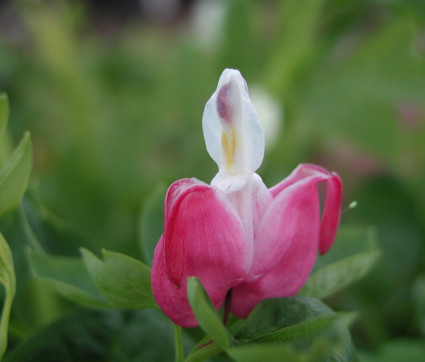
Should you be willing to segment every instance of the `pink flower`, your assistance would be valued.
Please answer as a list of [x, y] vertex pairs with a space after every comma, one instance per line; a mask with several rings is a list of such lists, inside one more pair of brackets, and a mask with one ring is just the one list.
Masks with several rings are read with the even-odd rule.
[[[283, 181], [270, 189], [266, 188], [260, 177], [255, 172], [261, 164], [264, 153], [264, 138], [256, 112], [249, 98], [247, 86], [239, 71], [226, 68], [221, 77], [216, 91], [206, 105], [203, 118], [203, 128], [208, 152], [218, 165], [219, 172], [209, 185], [195, 179], [182, 179], [172, 184], [167, 193], [164, 204], [164, 232], [155, 250], [151, 277], [154, 297], [161, 308], [175, 323], [184, 327], [192, 327], [198, 325], [186, 297], [186, 281], [189, 276], [198, 276], [216, 308], [220, 308], [228, 291], [232, 288], [231, 312], [242, 318], [246, 318], [256, 304], [267, 298], [291, 296], [297, 293], [309, 276], [318, 251], [323, 254], [328, 251], [334, 240], [339, 222], [342, 186], [339, 176], [315, 165], [301, 164]], [[321, 214], [317, 184], [325, 183], [327, 187], [326, 198]]]

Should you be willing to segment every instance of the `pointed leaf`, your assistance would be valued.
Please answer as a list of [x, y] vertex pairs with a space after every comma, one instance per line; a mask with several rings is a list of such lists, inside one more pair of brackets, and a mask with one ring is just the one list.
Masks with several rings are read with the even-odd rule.
[[81, 249], [84, 262], [94, 283], [105, 297], [114, 307], [130, 309], [145, 308], [158, 308], [152, 294], [150, 279], [150, 268], [139, 261], [128, 256], [119, 253], [103, 250], [103, 261], [86, 249]]
[[371, 270], [378, 260], [380, 256], [380, 251], [374, 251], [370, 252], [360, 253], [343, 259], [339, 261], [326, 266], [315, 273], [311, 276], [298, 294], [301, 296], [308, 296], [322, 299], [361, 279]]
[[205, 291], [199, 279], [195, 277], [189, 277], [187, 281], [187, 291], [189, 302], [199, 324], [206, 334], [224, 350], [230, 346], [233, 338], [223, 324], [219, 315]]
[[0, 171], [0, 217], [18, 206], [27, 186], [32, 166], [32, 158], [31, 141], [29, 133], [26, 133], [19, 145], [5, 164]]
[[65, 297], [75, 302], [83, 305], [99, 307], [110, 307], [111, 305], [96, 288], [92, 281], [83, 261], [81, 258], [71, 257], [64, 257], [54, 256], [31, 250], [27, 251], [30, 264], [35, 275], [39, 278], [46, 281], [53, 286], [56, 291]]

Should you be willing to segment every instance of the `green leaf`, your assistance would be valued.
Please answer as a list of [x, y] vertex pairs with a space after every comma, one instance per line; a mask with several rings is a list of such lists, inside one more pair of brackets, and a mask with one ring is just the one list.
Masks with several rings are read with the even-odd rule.
[[163, 206], [166, 189], [165, 184], [159, 184], [147, 199], [139, 223], [139, 239], [144, 261], [147, 265], [152, 265], [152, 261], [155, 248], [163, 232], [163, 214], [164, 216]]
[[[163, 313], [153, 310], [138, 310], [126, 311], [114, 309], [90, 309], [82, 308], [73, 311], [59, 320], [37, 331], [14, 349], [8, 351], [5, 357], [4, 362], [27, 361], [131, 361], [138, 362], [147, 361], [152, 362], [173, 361], [173, 328], [169, 320]], [[184, 345], [190, 348], [192, 344], [184, 337]]]
[[187, 289], [188, 299], [193, 312], [195, 315], [199, 324], [206, 334], [224, 350], [228, 348], [232, 342], [232, 337], [229, 332], [223, 324], [221, 319], [204, 289], [199, 279], [195, 277], [189, 277], [187, 280]]
[[73, 257], [64, 257], [54, 256], [28, 249], [27, 253], [32, 270], [37, 277], [51, 284], [56, 291], [65, 297], [75, 302], [83, 305], [99, 307], [111, 307], [111, 305], [96, 288], [92, 281], [85, 265], [81, 258]]
[[421, 274], [415, 281], [412, 287], [412, 297], [414, 304], [416, 312], [416, 319], [420, 330], [423, 336], [425, 336], [425, 276]]
[[402, 361], [417, 362], [421, 362], [424, 360], [425, 352], [425, 342], [419, 340], [397, 339], [391, 339], [386, 343], [380, 346], [376, 352], [372, 353], [364, 353], [364, 352], [360, 354], [361, 358], [359, 359], [363, 362], [398, 362]]
[[330, 308], [318, 299], [303, 297], [296, 297], [292, 298], [276, 298], [263, 301], [256, 306], [247, 319], [241, 328], [235, 336], [238, 340], [249, 341], [271, 333], [286, 327], [311, 319], [324, 315], [330, 315], [334, 312]]
[[301, 296], [308, 296], [322, 299], [363, 278], [373, 267], [381, 255], [380, 251], [374, 251], [370, 252], [360, 253], [359, 254], [345, 258], [337, 262], [331, 264], [319, 270], [311, 276], [298, 294]]
[[[254, 309], [240, 330], [235, 336], [238, 340], [250, 344], [278, 344], [286, 347], [272, 347], [278, 352], [289, 356], [296, 352], [308, 351], [315, 356], [317, 352], [316, 347], [328, 356], [338, 357], [344, 360], [349, 359], [353, 354], [353, 348], [347, 328], [352, 321], [354, 316], [351, 314], [335, 313], [318, 299], [301, 297], [281, 298], [265, 300]], [[245, 355], [245, 351], [239, 347], [229, 353], [234, 358], [240, 354]], [[263, 352], [263, 347], [256, 348], [248, 347], [259, 352]], [[322, 340], [320, 348], [316, 346], [317, 340]]]
[[344, 226], [339, 229], [336, 239], [331, 249], [324, 255], [318, 257], [314, 267], [314, 271], [319, 270], [325, 266], [329, 265], [344, 258], [366, 252], [376, 251], [378, 250], [377, 231], [373, 226]]
[[0, 93], [0, 142], [4, 134], [7, 124], [8, 120], [9, 112], [8, 98], [6, 94], [2, 93]]
[[0, 217], [14, 209], [18, 206], [27, 186], [32, 166], [32, 155], [30, 134], [26, 133], [19, 145], [5, 164], [0, 171]]
[[2, 359], [7, 347], [7, 343], [9, 319], [13, 300], [16, 290], [16, 284], [13, 261], [12, 254], [8, 245], [2, 234], [0, 232], [0, 284], [4, 285], [5, 293], [5, 297], [0, 322], [0, 360]]
[[105, 297], [114, 307], [130, 309], [143, 308], [158, 308], [152, 294], [150, 279], [150, 268], [139, 261], [123, 254], [103, 250], [103, 261], [86, 249], [81, 249], [84, 262], [94, 283]]

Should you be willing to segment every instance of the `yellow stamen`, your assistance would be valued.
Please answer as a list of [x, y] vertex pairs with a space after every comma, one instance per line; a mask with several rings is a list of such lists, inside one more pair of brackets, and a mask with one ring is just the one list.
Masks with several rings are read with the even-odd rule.
[[225, 155], [226, 165], [226, 171], [230, 171], [232, 167], [233, 168], [235, 160], [236, 140], [235, 132], [232, 130], [230, 130], [230, 134], [231, 140], [229, 140], [228, 135], [223, 130], [222, 133], [222, 147]]

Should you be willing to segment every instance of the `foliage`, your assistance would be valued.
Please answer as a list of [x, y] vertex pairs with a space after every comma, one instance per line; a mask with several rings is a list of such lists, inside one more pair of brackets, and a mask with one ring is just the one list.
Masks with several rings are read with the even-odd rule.
[[[217, 170], [204, 149], [201, 126], [202, 109], [224, 67], [239, 68], [249, 84], [261, 85], [285, 110], [278, 142], [269, 148], [260, 172], [267, 186], [281, 179], [300, 162], [315, 162], [338, 172], [344, 181], [344, 208], [354, 199], [359, 206], [343, 213], [337, 240], [329, 254], [320, 256], [308, 282], [296, 297], [262, 302], [245, 322], [230, 317], [228, 327], [222, 326], [220, 314], [213, 310], [198, 281], [190, 280], [189, 295], [202, 328], [181, 331], [186, 360], [271, 360], [284, 356], [289, 360], [343, 359], [420, 361], [424, 352], [425, 198], [425, 52], [423, 42], [425, 9], [420, 1], [377, 1], [276, 0], [262, 2], [234, 0], [214, 2], [223, 6], [215, 44], [199, 37], [203, 31], [195, 27], [195, 11], [186, 11], [167, 24], [134, 16], [124, 20], [69, 2], [14, 2], [0, 6], [0, 89], [9, 95], [11, 114], [6, 96], [0, 94], [0, 230], [7, 242], [1, 239], [0, 276], [3, 313], [0, 326], [0, 356], [6, 342], [5, 331], [9, 323], [7, 361], [59, 359], [64, 360], [172, 360], [173, 326], [155, 307], [149, 286], [149, 269], [154, 247], [162, 231], [162, 203], [166, 185], [184, 176], [210, 180]], [[201, 24], [213, 22], [211, 13], [203, 13]], [[26, 191], [33, 159], [34, 169]]]

